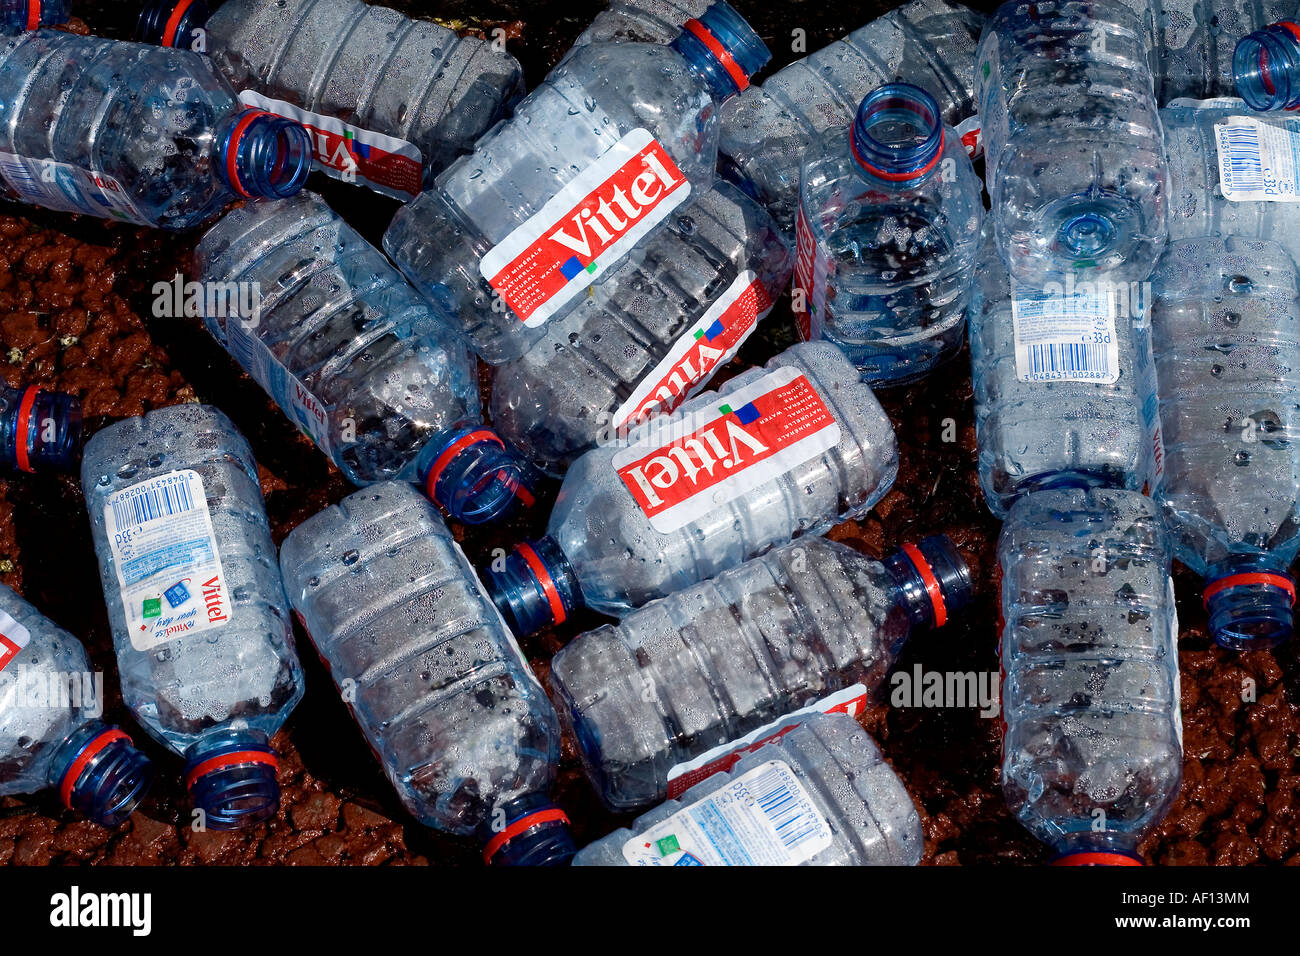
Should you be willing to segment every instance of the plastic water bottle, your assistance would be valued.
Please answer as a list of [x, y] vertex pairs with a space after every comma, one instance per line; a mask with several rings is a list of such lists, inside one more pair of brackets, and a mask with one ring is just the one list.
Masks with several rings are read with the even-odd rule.
[[1284, 117], [1263, 117], [1249, 110], [1243, 100], [1227, 98], [1205, 101], [1178, 100], [1161, 110], [1170, 173], [1169, 240], [1212, 236], [1269, 239], [1281, 244], [1293, 258], [1300, 258], [1300, 209], [1285, 197], [1300, 188], [1300, 179], [1277, 179], [1281, 189], [1265, 185], [1261, 171], [1266, 164], [1278, 173], [1287, 168], [1295, 121]]
[[81, 404], [74, 396], [42, 390], [34, 386], [13, 388], [0, 384], [0, 470], [26, 472], [75, 470], [81, 446], [82, 416]]
[[1153, 423], [1159, 442], [1151, 483], [1175, 542], [1175, 557], [1206, 579], [1204, 598], [1214, 639], [1229, 648], [1252, 649], [1281, 643], [1292, 635], [1295, 580], [1288, 570], [1300, 550], [1300, 446], [1293, 437], [1300, 431], [1300, 294], [1297, 264], [1279, 244], [1268, 240], [1228, 236], [1173, 241], [1153, 276], [1152, 345], [1157, 376], [1158, 413]]
[[[851, 124], [863, 98], [882, 84], [900, 81], [920, 87], [937, 100], [945, 123], [955, 127], [975, 114], [976, 84], [974, 73], [975, 48], [985, 16], [948, 0], [912, 0], [767, 78], [724, 105], [720, 146], [725, 174], [764, 202], [787, 233], [793, 234], [799, 201], [799, 170], [809, 148], [820, 148], [831, 130]], [[973, 150], [978, 128], [961, 127]]]
[[612, 275], [617, 264], [672, 216], [695, 190], [708, 188], [715, 176], [719, 105], [747, 85], [749, 76], [767, 62], [769, 52], [746, 22], [725, 3], [717, 2], [698, 20], [689, 20], [671, 45], [627, 43], [588, 44], [557, 68], [516, 109], [513, 116], [480, 139], [473, 153], [451, 165], [420, 198], [399, 211], [384, 237], [384, 248], [420, 291], [460, 326], [482, 358], [495, 366], [517, 358], [544, 335], [544, 323], [575, 308], [591, 287]]
[[[1251, 109], [1261, 111], [1293, 109], [1300, 105], [1300, 24], [1289, 18], [1242, 36], [1235, 46], [1232, 64], [1236, 91]], [[1296, 12], [1293, 4], [1288, 16]]]
[[0, 185], [21, 201], [52, 209], [174, 230], [186, 229], [215, 217], [229, 202], [241, 198], [283, 199], [301, 190], [310, 169], [310, 138], [302, 125], [262, 112], [243, 108], [227, 84], [199, 54], [41, 29], [0, 39]]
[[560, 715], [570, 725], [595, 789], [612, 809], [625, 810], [659, 802], [668, 796], [669, 770], [839, 690], [861, 683], [872, 697], [910, 634], [945, 624], [948, 614], [968, 604], [972, 588], [971, 572], [948, 538], [936, 534], [876, 562], [841, 544], [815, 537], [792, 542], [699, 584], [633, 611], [617, 625], [606, 625], [571, 642], [552, 658], [550, 682]]
[[1055, 487], [1105, 486], [1139, 491], [1148, 477], [1150, 452], [1142, 405], [1153, 382], [1146, 311], [1150, 292], [1144, 283], [1058, 282], [1036, 289], [1012, 281], [987, 225], [969, 310], [971, 366], [974, 394], [980, 483], [990, 510], [1003, 517], [1017, 498], [1027, 492]]
[[83, 457], [82, 480], [120, 672], [124, 702], [151, 736], [186, 760], [185, 782], [203, 823], [210, 829], [231, 829], [263, 822], [277, 811], [279, 800], [276, 756], [269, 743], [303, 695], [303, 677], [294, 648], [292, 628], [251, 449], [226, 416], [214, 407], [190, 404], [163, 408], [110, 426], [90, 438]]
[[595, 866], [670, 866], [917, 865], [923, 849], [923, 835], [918, 814], [909, 794], [867, 733], [849, 715], [815, 715], [787, 734], [741, 759], [729, 772], [715, 774], [671, 800], [578, 852], [572, 864]]
[[571, 312], [546, 324], [543, 337], [521, 358], [498, 368], [493, 382], [491, 417], [501, 436], [546, 471], [561, 475], [572, 459], [603, 438], [619, 435], [648, 416], [668, 413], [705, 387], [716, 371], [730, 361], [787, 286], [793, 270], [793, 255], [767, 212], [733, 186], [720, 180], [677, 214]]
[[797, 536], [822, 534], [838, 522], [864, 515], [890, 488], [898, 470], [897, 448], [890, 420], [852, 365], [834, 345], [820, 342], [795, 345], [767, 363], [683, 404], [674, 415], [655, 418], [633, 430], [624, 441], [597, 446], [573, 463], [566, 475], [544, 539], [522, 543], [488, 575], [493, 598], [518, 635], [564, 621], [581, 605], [616, 615], [702, 581]]
[[43, 26], [62, 25], [71, 17], [65, 0], [0, 0], [0, 32], [35, 30]]
[[801, 175], [795, 310], [804, 339], [825, 338], [839, 346], [872, 385], [914, 382], [960, 349], [964, 335], [966, 310], [983, 215], [982, 187], [957, 133], [944, 124], [934, 97], [918, 87], [896, 82], [879, 87], [863, 98], [852, 127], [830, 131], [828, 143], [807, 153]]
[[1147, 278], [1164, 244], [1167, 170], [1151, 69], [1152, 37], [1149, 9], [1144, 15], [1115, 0], [1032, 3], [1015, 0], [1003, 4], [986, 25], [977, 60], [981, 86], [979, 110], [986, 153], [986, 179], [1000, 252], [1016, 279], [1039, 287], [1053, 277], [1095, 278], [1104, 275], [1115, 282]]
[[493, 432], [482, 424], [477, 365], [458, 334], [448, 328], [385, 257], [312, 193], [305, 192], [284, 204], [256, 204], [231, 211], [207, 232], [195, 251], [194, 269], [208, 289], [236, 286], [242, 290], [238, 310], [221, 297], [204, 310], [206, 327], [354, 484], [365, 485], [390, 478], [424, 483], [431, 497], [459, 520], [472, 523], [494, 518], [513, 502], [519, 482], [519, 464]]
[[595, 42], [628, 42], [669, 43], [688, 19], [701, 17], [710, 4], [705, 0], [611, 0], [606, 9], [597, 14], [590, 25], [575, 41], [566, 58], [583, 45]]
[[425, 825], [461, 835], [477, 834], [484, 844], [488, 863], [519, 865], [565, 864], [575, 851], [564, 815], [547, 797], [561, 752], [557, 716], [509, 631], [483, 592], [473, 569], [433, 507], [408, 484], [381, 483], [354, 494], [303, 523], [284, 542], [280, 558], [290, 600], [406, 808]]
[[472, 145], [523, 93], [522, 69], [513, 56], [474, 36], [460, 37], [450, 29], [424, 20], [413, 20], [398, 11], [353, 0], [229, 0], [219, 5], [198, 0], [150, 0], [141, 13], [136, 38], [149, 42], [206, 52], [247, 104], [303, 123], [311, 132], [316, 167], [330, 175], [405, 200], [419, 194], [424, 183]]
[[4, 585], [0, 584], [0, 796], [56, 790], [63, 804], [105, 827], [115, 826], [127, 819], [145, 796], [154, 779], [153, 765], [121, 730], [98, 719], [103, 710], [102, 675], [92, 675], [90, 663], [81, 644]]
[[1038, 838], [1052, 847], [1062, 865], [1133, 865], [1141, 862], [1136, 845], [1167, 812], [1178, 792], [1182, 768], [1182, 750], [1176, 616], [1170, 569], [1170, 543], [1154, 501], [1136, 492], [1104, 489], [1059, 489], [1029, 494], [1016, 503], [1003, 527], [998, 550], [1002, 571], [1002, 619], [1003, 793], [1012, 812]]

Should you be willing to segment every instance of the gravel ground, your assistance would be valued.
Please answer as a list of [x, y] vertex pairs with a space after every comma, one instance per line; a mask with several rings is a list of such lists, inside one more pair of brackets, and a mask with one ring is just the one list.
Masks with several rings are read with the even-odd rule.
[[[286, 421], [193, 320], [151, 319], [147, 289], [183, 268], [193, 240], [0, 205], [0, 374], [12, 384], [31, 383], [74, 393], [83, 401], [90, 431], [162, 405], [195, 400], [217, 404], [235, 420], [255, 449], [275, 539], [351, 490], [336, 470]], [[61, 810], [51, 795], [0, 800], [0, 864], [118, 864], [475, 864], [479, 853], [471, 843], [427, 831], [404, 814], [304, 635], [298, 633], [308, 685], [305, 699], [275, 742], [281, 754], [282, 807], [272, 822], [242, 833], [192, 833], [178, 762], [144, 739], [162, 772], [156, 791], [129, 823], [111, 833]], [[1171, 814], [1142, 847], [1149, 861], [1167, 864], [1300, 863], [1300, 718], [1295, 645], [1274, 653], [1228, 654], [1208, 640], [1195, 577], [1177, 573], [1186, 758], [1183, 790]], [[903, 539], [943, 530], [953, 537], [975, 569], [980, 596], [958, 619], [906, 647], [900, 668], [997, 672], [996, 521], [987, 513], [977, 487], [971, 389], [965, 357], [921, 385], [881, 395], [897, 427], [902, 465], [896, 486], [866, 521], [841, 526], [831, 535], [878, 556]], [[912, 792], [925, 823], [925, 864], [1038, 863], [1049, 856], [1007, 813], [999, 789], [998, 724], [973, 710], [900, 709], [881, 705], [861, 717]], [[111, 642], [82, 500], [73, 476], [0, 479], [0, 577], [83, 641], [115, 694]], [[453, 2], [393, 4], [467, 30], [507, 24], [512, 48], [536, 83], [600, 6], [588, 0], [568, 3], [560, 14], [540, 3], [476, 3]], [[804, 28], [810, 50], [879, 14], [878, 4], [735, 1], [773, 47], [776, 65], [791, 60], [790, 30]], [[571, 741], [567, 741], [556, 794], [582, 844], [626, 821], [603, 811], [578, 769]], [[311, 184], [373, 240], [382, 234], [394, 205], [316, 176]], [[546, 500], [532, 513], [500, 527], [463, 536], [472, 560], [542, 529]], [[733, 367], [759, 362], [795, 338], [787, 302], [782, 302]], [[599, 618], [592, 615], [523, 643], [543, 682], [552, 653]], [[74, 9], [97, 33], [125, 35], [121, 12], [135, 3], [74, 3]], [[107, 718], [133, 728], [119, 698], [110, 700]], [[1242, 702], [1245, 680], [1254, 681], [1255, 701]]]

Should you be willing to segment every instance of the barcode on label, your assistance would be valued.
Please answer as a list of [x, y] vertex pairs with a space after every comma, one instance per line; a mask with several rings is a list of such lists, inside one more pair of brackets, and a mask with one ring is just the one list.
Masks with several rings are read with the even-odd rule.
[[1263, 175], [1258, 127], [1250, 126], [1228, 125], [1225, 129], [1226, 144], [1228, 149], [1228, 163], [1224, 171], [1228, 180], [1227, 187], [1233, 190], [1256, 190], [1264, 188]]
[[821, 831], [821, 823], [815, 816], [805, 812], [804, 804], [791, 790], [780, 766], [773, 766], [757, 777], [750, 788], [757, 804], [773, 827], [778, 838], [787, 850], [794, 849]]
[[1112, 371], [1109, 358], [1109, 351], [1105, 345], [1073, 343], [1047, 343], [1027, 346], [1031, 376], [1048, 378], [1058, 375], [1074, 377], [1089, 377], [1108, 378]]
[[45, 195], [46, 191], [43, 185], [25, 165], [10, 160], [0, 162], [0, 170], [15, 189], [26, 196], [40, 196]]
[[112, 501], [112, 505], [116, 526], [119, 531], [157, 519], [191, 511], [195, 506], [187, 482], [149, 487], [136, 492], [132, 492]]

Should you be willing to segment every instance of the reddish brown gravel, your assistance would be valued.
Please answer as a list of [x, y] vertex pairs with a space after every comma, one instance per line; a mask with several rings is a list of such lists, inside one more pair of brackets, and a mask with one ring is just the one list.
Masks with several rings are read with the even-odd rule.
[[[169, 403], [205, 401], [225, 409], [249, 438], [261, 464], [262, 485], [277, 543], [300, 521], [350, 492], [350, 487], [191, 319], [153, 319], [149, 289], [184, 267], [193, 239], [0, 205], [0, 375], [11, 384], [31, 383], [75, 393], [84, 403], [89, 430]], [[109, 832], [60, 810], [50, 795], [0, 800], [0, 864], [476, 864], [474, 845], [426, 830], [404, 814], [304, 636], [298, 636], [309, 683], [305, 699], [275, 742], [281, 754], [282, 807], [275, 820], [245, 833], [192, 832], [177, 761], [146, 740], [163, 773], [154, 794], [127, 825]], [[1182, 571], [1176, 577], [1182, 633], [1180, 642], [1186, 758], [1183, 790], [1171, 814], [1141, 847], [1149, 861], [1163, 864], [1300, 864], [1300, 720], [1295, 649], [1237, 655], [1218, 650], [1207, 637], [1196, 579]], [[965, 358], [920, 385], [882, 395], [897, 427], [902, 463], [897, 485], [867, 520], [838, 527], [832, 535], [876, 556], [902, 539], [945, 530], [975, 567], [980, 596], [961, 618], [905, 648], [900, 668], [996, 672], [995, 522], [982, 503], [976, 482], [973, 413]], [[926, 864], [1042, 863], [1049, 854], [1009, 816], [1000, 793], [998, 724], [973, 710], [899, 709], [880, 704], [861, 718], [904, 779], [922, 812]], [[85, 642], [96, 666], [115, 684], [111, 642], [82, 500], [74, 476], [0, 478], [0, 577]], [[529, 18], [541, 3], [475, 3], [479, 18], [464, 13], [469, 3], [394, 3], [473, 31], [506, 24], [514, 51], [536, 82], [598, 8], [594, 2], [566, 5], [567, 15]], [[793, 58], [786, 39], [805, 18], [810, 49], [874, 17], [874, 4], [770, 4], [736, 1], [758, 25], [780, 62]], [[573, 820], [576, 839], [586, 843], [626, 820], [604, 813], [578, 767], [567, 739], [556, 799]], [[374, 241], [383, 233], [392, 205], [319, 178], [311, 183]], [[542, 529], [546, 500], [533, 513], [463, 538], [473, 560]], [[792, 321], [783, 303], [735, 365], [757, 362], [794, 339]], [[524, 642], [543, 682], [552, 653], [599, 618], [591, 616]], [[135, 4], [81, 3], [77, 10], [99, 33], [125, 35], [114, 12]], [[110, 701], [107, 718], [132, 727], [118, 698]]]

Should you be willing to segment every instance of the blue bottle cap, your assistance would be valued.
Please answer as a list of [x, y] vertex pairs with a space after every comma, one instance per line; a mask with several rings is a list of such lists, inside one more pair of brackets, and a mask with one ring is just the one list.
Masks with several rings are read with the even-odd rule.
[[697, 19], [688, 20], [670, 46], [693, 63], [704, 73], [716, 93], [725, 98], [745, 90], [749, 85], [750, 78], [771, 60], [770, 51], [745, 19], [724, 0], [717, 0]]
[[280, 800], [280, 790], [277, 778], [278, 760], [265, 734], [251, 730], [225, 730], [208, 736], [190, 748], [185, 775], [186, 787], [196, 808], [204, 811], [206, 827], [216, 830], [232, 830], [263, 823], [277, 812]]
[[67, 765], [59, 774], [59, 794], [62, 804], [104, 827], [115, 827], [127, 819], [149, 791], [155, 779], [155, 770], [149, 758], [135, 748], [130, 737], [119, 728], [96, 721], [80, 730], [71, 740], [66, 759]]
[[205, 25], [210, 15], [210, 10], [205, 0], [149, 0], [140, 11], [135, 32], [135, 39], [140, 42], [169, 47], [187, 49], [191, 46], [193, 32]]
[[912, 182], [928, 175], [938, 162], [944, 147], [944, 126], [937, 102], [927, 91], [908, 83], [890, 83], [877, 88], [862, 99], [850, 132], [851, 149], [860, 166], [871, 175], [890, 182]]

